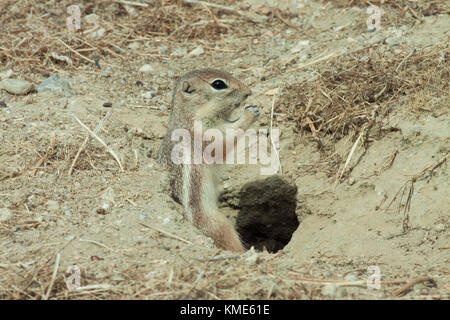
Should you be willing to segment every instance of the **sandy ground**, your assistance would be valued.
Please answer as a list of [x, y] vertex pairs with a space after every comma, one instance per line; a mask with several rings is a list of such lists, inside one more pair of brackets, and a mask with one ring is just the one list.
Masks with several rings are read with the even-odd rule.
[[[20, 96], [0, 91], [0, 140], [0, 298], [5, 299], [316, 299], [448, 299], [450, 294], [450, 234], [448, 157], [449, 147], [449, 13], [421, 15], [419, 20], [410, 12], [397, 16], [402, 11], [385, 3], [380, 30], [368, 32], [366, 3], [299, 1], [294, 7], [290, 1], [277, 3], [284, 21], [249, 24], [248, 30], [235, 33], [237, 15], [210, 9], [233, 29], [213, 39], [199, 37], [170, 39], [166, 36], [147, 34], [150, 40], [132, 41], [120, 52], [121, 57], [107, 55], [100, 57], [101, 71], [85, 61], [74, 68], [55, 63], [47, 71], [47, 75], [57, 74], [71, 83], [71, 97], [51, 92], [36, 93]], [[254, 128], [263, 129], [270, 125], [272, 105], [274, 109], [273, 125], [281, 131], [279, 156], [284, 177], [297, 187], [295, 215], [300, 223], [283, 249], [275, 253], [250, 250], [241, 255], [222, 251], [184, 219], [180, 209], [170, 197], [167, 174], [155, 161], [156, 153], [164, 135], [169, 114], [171, 89], [176, 78], [188, 71], [206, 66], [227, 70], [251, 87], [253, 92], [248, 102], [260, 106], [263, 113]], [[292, 109], [296, 103], [302, 104], [296, 84], [313, 82], [312, 92], [321, 92], [314, 78], [349, 64], [349, 58], [363, 61], [375, 54], [389, 65], [410, 71], [420, 67], [408, 63], [408, 54], [414, 49], [432, 65], [433, 77], [420, 80], [422, 87], [405, 89], [400, 96], [378, 102], [390, 111], [374, 117], [376, 125], [370, 127], [353, 123], [341, 131], [313, 133], [318, 127], [299, 124]], [[225, 183], [220, 205], [233, 223], [239, 211], [240, 190], [245, 183], [262, 179], [259, 165], [233, 165], [224, 169]], [[88, 134], [75, 117], [93, 130], [109, 111], [113, 111], [97, 135], [119, 156], [123, 171], [104, 146], [91, 137], [68, 176], [72, 163]], [[0, 72], [13, 69], [18, 77], [41, 82], [46, 76], [37, 72], [27, 74], [15, 60], [5, 60]], [[276, 5], [271, 1], [251, 1], [240, 5], [241, 10], [262, 16]], [[80, 270], [80, 288], [70, 291], [74, 270]], [[368, 288], [366, 281], [380, 275], [379, 289]], [[199, 46], [205, 51], [198, 56], [188, 54]], [[151, 64], [151, 72], [138, 72], [144, 64]], [[350, 99], [351, 89], [341, 99]], [[142, 97], [151, 90], [154, 94]]]

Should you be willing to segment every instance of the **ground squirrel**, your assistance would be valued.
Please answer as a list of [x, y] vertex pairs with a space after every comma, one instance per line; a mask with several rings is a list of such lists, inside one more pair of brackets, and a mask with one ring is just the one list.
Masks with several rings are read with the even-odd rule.
[[[259, 117], [259, 108], [255, 106], [246, 106], [238, 119], [230, 120], [230, 114], [242, 104], [251, 93], [250, 89], [244, 84], [225, 72], [213, 69], [204, 69], [190, 72], [186, 74], [177, 81], [173, 91], [172, 108], [167, 131], [158, 153], [158, 162], [169, 169], [172, 197], [183, 206], [188, 220], [205, 235], [212, 238], [217, 247], [227, 250], [240, 252], [245, 251], [239, 236], [228, 220], [219, 211], [217, 200], [217, 194], [218, 178], [217, 165], [203, 163], [197, 164], [193, 161], [189, 161], [189, 164], [175, 164], [172, 155], [172, 151], [177, 141], [172, 141], [172, 135], [175, 129], [185, 129], [194, 137], [194, 122], [200, 121], [203, 131], [213, 128], [222, 131], [224, 139], [218, 143], [223, 143], [224, 159], [226, 155], [226, 143], [234, 146], [237, 142], [233, 136], [231, 141], [227, 141], [225, 130], [230, 129], [240, 129], [245, 130]], [[191, 148], [193, 156], [197, 147], [194, 144]], [[201, 146], [199, 151], [203, 153], [205, 147]], [[204, 137], [199, 137], [201, 142]], [[237, 139], [243, 136], [238, 135]]]

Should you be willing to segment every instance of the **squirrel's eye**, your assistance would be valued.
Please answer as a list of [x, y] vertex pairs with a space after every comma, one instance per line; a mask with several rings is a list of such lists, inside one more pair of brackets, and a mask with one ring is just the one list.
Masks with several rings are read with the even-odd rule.
[[219, 90], [225, 89], [228, 88], [228, 87], [225, 82], [219, 79], [215, 80], [210, 84], [214, 89]]

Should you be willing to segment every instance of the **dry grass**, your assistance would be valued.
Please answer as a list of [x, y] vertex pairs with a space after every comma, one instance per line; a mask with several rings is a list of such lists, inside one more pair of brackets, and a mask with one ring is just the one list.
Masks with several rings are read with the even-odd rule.
[[[224, 35], [245, 36], [245, 26], [253, 24], [244, 17], [222, 10], [201, 5], [188, 4], [181, 0], [157, 0], [146, 7], [132, 6], [133, 13], [129, 14], [123, 4], [112, 1], [79, 1], [81, 12], [81, 29], [70, 33], [66, 25], [66, 19], [69, 15], [66, 11], [68, 6], [73, 4], [69, 1], [39, 1], [27, 0], [18, 2], [10, 0], [0, 3], [0, 24], [2, 28], [2, 36], [0, 40], [0, 64], [7, 67], [14, 65], [15, 71], [26, 71], [27, 74], [36, 73], [46, 76], [53, 70], [64, 69], [72, 70], [82, 65], [93, 65], [99, 60], [119, 59], [123, 61], [132, 58], [126, 47], [133, 42], [152, 43], [155, 38], [162, 37], [166, 44], [171, 46], [193, 39], [211, 40], [219, 38]], [[84, 17], [93, 13], [99, 16], [99, 26], [86, 23]], [[73, 61], [72, 65], [54, 58], [51, 53], [69, 57]], [[105, 30], [104, 36], [98, 39], [90, 37], [94, 32], [101, 28]], [[158, 54], [158, 49], [153, 50], [143, 50], [136, 54]]]
[[[448, 44], [444, 43], [418, 51], [404, 51], [398, 55], [375, 48], [370, 48], [337, 58], [326, 66], [317, 66], [321, 74], [314, 80], [297, 83], [284, 88], [278, 110], [286, 114], [286, 120], [294, 122], [294, 131], [316, 141], [318, 149], [322, 151], [325, 167], [320, 168], [330, 176], [336, 176], [336, 183], [345, 179], [363, 157], [372, 139], [380, 139], [387, 133], [397, 129], [388, 125], [389, 114], [400, 105], [406, 105], [412, 114], [421, 115], [424, 111], [431, 113], [436, 117], [448, 112], [447, 108], [450, 103], [449, 85], [450, 79], [449, 56], [450, 50]], [[336, 142], [344, 137], [351, 137], [353, 146], [346, 157], [339, 156], [336, 150]], [[354, 152], [362, 146], [362, 152]]]
[[[322, 0], [321, 2], [325, 4], [331, 4], [338, 8], [345, 8], [358, 7], [364, 10], [372, 5], [378, 6], [382, 10], [381, 15], [381, 22], [386, 25], [388, 24], [392, 26], [402, 24], [408, 24], [422, 21], [424, 17], [432, 16], [440, 14], [450, 14], [450, 5], [448, 1], [434, 0], [370, 0], [372, 1], [364, 0]], [[361, 26], [366, 24], [365, 19], [360, 21]]]
[[[339, 284], [343, 286], [359, 286], [364, 288], [366, 284], [365, 280], [347, 281], [340, 279], [324, 279], [323, 275], [330, 266], [339, 264], [334, 257], [316, 257], [314, 265], [310, 264], [300, 265], [281, 252], [277, 254], [258, 253], [256, 260], [252, 257], [255, 253], [250, 251], [240, 257], [228, 253], [223, 253], [212, 258], [194, 259], [185, 263], [175, 263], [162, 260], [156, 261], [149, 261], [144, 265], [136, 259], [133, 249], [121, 250], [113, 254], [122, 254], [126, 253], [130, 266], [117, 273], [110, 267], [103, 268], [106, 274], [104, 278], [97, 277], [99, 267], [91, 271], [92, 263], [81, 269], [81, 287], [76, 290], [69, 290], [67, 283], [70, 273], [65, 273], [67, 266], [60, 266], [58, 273], [52, 284], [52, 276], [54, 272], [57, 254], [64, 249], [60, 248], [55, 251], [47, 250], [44, 258], [26, 263], [0, 265], [1, 274], [0, 281], [0, 299], [43, 299], [51, 286], [49, 299], [58, 299], [192, 299], [307, 299], [320, 298], [322, 286], [328, 284]], [[383, 281], [385, 293], [390, 295], [392, 290], [407, 282], [409, 278]], [[364, 280], [366, 262], [358, 264], [352, 262], [343, 266], [347, 273], [358, 271]], [[109, 260], [112, 255], [102, 255], [101, 260]]]
[[407, 11], [415, 18], [420, 18], [426, 16], [449, 13], [450, 6], [446, 1], [434, 0], [370, 0], [372, 1], [364, 0], [333, 0], [331, 1], [323, 0], [324, 3], [332, 3], [337, 7], [346, 8], [354, 6], [365, 8], [371, 5], [375, 5], [381, 8], [391, 8], [397, 11], [404, 18]]
[[[389, 114], [396, 102], [402, 99], [407, 99], [413, 111], [432, 109], [436, 111], [445, 107], [448, 103], [450, 73], [449, 62], [449, 49], [448, 44], [442, 44], [416, 52], [403, 52], [399, 55], [395, 55], [375, 49], [369, 49], [338, 58], [322, 71], [316, 80], [297, 83], [286, 87], [280, 103], [280, 109], [288, 115], [288, 119], [295, 122], [298, 132], [306, 133], [310, 132], [317, 136], [330, 135], [337, 140], [352, 131], [358, 131], [366, 124], [375, 121], [380, 124], [382, 119]], [[436, 104], [428, 107], [424, 102], [428, 102], [431, 94], [435, 100]], [[424, 95], [428, 95], [428, 99], [423, 99]]]

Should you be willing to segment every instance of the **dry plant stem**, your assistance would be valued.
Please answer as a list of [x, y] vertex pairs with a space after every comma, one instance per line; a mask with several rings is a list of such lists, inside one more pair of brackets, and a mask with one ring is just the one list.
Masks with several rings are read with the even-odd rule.
[[310, 62], [309, 63], [300, 65], [300, 66], [290, 70], [286, 71], [286, 73], [295, 72], [315, 64], [328, 60], [328, 59], [336, 57], [335, 55], [337, 51], [334, 51], [327, 55], [325, 55], [323, 56], [314, 61]]
[[279, 87], [277, 90], [277, 93], [274, 97], [272, 103], [271, 109], [270, 128], [270, 135], [271, 139], [272, 149], [276, 154], [278, 161], [280, 172], [281, 176], [283, 174], [282, 170], [281, 163], [278, 150], [273, 140], [272, 132], [273, 122], [273, 118], [275, 102], [278, 94], [280, 91]]
[[400, 199], [399, 206], [399, 210], [400, 212], [401, 203], [404, 195], [407, 189], [407, 184], [410, 183], [408, 194], [404, 209], [404, 217], [402, 223], [402, 228], [403, 232], [402, 235], [406, 233], [409, 229], [409, 214], [411, 206], [411, 202], [414, 191], [414, 183], [428, 171], [432, 172], [434, 170], [445, 162], [450, 154], [448, 154], [436, 162], [429, 165], [417, 174], [410, 179], [403, 183], [399, 190], [397, 192], [394, 197], [384, 211], [387, 211], [392, 204], [397, 198], [400, 192], [403, 191]]
[[76, 55], [89, 62], [93, 64], [95, 64], [95, 61], [88, 58], [84, 56], [75, 50], [73, 49], [60, 39], [58, 39], [62, 44], [72, 52], [76, 54]]
[[144, 7], [148, 7], [148, 4], [144, 3], [142, 3], [131, 1], [119, 0], [115, 0], [114, 2], [126, 5], [135, 6]]
[[[86, 146], [89, 139], [89, 135], [88, 135], [79, 149], [74, 159], [68, 172], [68, 176], [71, 176], [72, 173], [75, 165], [81, 153], [84, 149]], [[106, 122], [110, 117], [112, 113], [112, 111], [111, 109], [99, 123], [95, 129], [94, 128], [94, 133], [97, 134], [103, 127]]]
[[119, 166], [122, 172], [124, 172], [124, 169], [118, 157], [114, 151], [96, 134], [88, 127], [82, 122], [74, 115], [73, 114], [74, 119], [84, 128], [96, 139], [102, 144], [113, 157], [115, 159]]
[[195, 260], [202, 262], [220, 261], [225, 260], [237, 260], [241, 258], [243, 256], [239, 255], [235, 255], [231, 256], [219, 256], [211, 258], [201, 259], [203, 258], [195, 258]]
[[93, 240], [85, 239], [87, 240], [83, 239], [79, 239], [80, 242], [86, 242], [94, 244], [100, 247], [102, 247], [111, 251], [114, 252], [115, 250], [99, 242]]
[[432, 278], [428, 277], [420, 277], [410, 281], [403, 286], [393, 291], [392, 293], [394, 296], [398, 296], [406, 294], [409, 290], [411, 290], [414, 285], [421, 283], [430, 283], [434, 286], [436, 286], [436, 284], [434, 280]]
[[234, 8], [229, 6], [225, 6], [217, 4], [207, 2], [203, 1], [191, 0], [184, 0], [185, 3], [191, 4], [195, 4], [207, 6], [219, 9], [233, 13], [242, 17], [254, 23], [256, 23], [255, 21], [240, 11]]
[[49, 296], [55, 280], [56, 278], [57, 272], [59, 267], [60, 259], [60, 254], [59, 252], [56, 256], [56, 260], [54, 269], [49, 286], [47, 291], [44, 297], [43, 298], [44, 300], [48, 300]]
[[403, 64], [405, 63], [408, 58], [409, 58], [415, 53], [416, 49], [414, 48], [399, 64], [395, 70], [395, 72], [399, 72], [398, 71]]
[[[314, 279], [310, 278], [296, 277], [295, 280], [299, 280], [308, 283], [315, 283], [332, 284], [336, 284], [344, 286], [361, 286], [359, 285], [367, 286], [367, 281], [363, 280], [359, 281], [331, 280], [321, 279]], [[395, 280], [391, 281], [380, 281], [380, 284], [401, 284], [407, 282], [407, 280]]]
[[275, 14], [283, 23], [292, 28], [298, 31], [302, 31], [301, 29], [288, 21], [281, 16], [281, 12], [279, 8], [275, 8], [274, 10]]
[[51, 154], [53, 153], [55, 146], [55, 134], [52, 134], [51, 139], [50, 146], [48, 150], [45, 155], [41, 157], [35, 165], [35, 167], [30, 175], [35, 176], [40, 167], [50, 155]]
[[328, 59], [337, 58], [344, 55], [344, 54], [351, 55], [369, 48], [374, 47], [379, 45], [379, 43], [376, 43], [371, 45], [351, 51], [352, 52], [342, 52], [338, 54], [337, 55], [337, 51], [334, 51], [329, 54], [323, 56], [314, 61], [310, 62], [306, 64], [302, 64], [299, 66], [295, 68], [286, 71], [285, 73], [295, 72], [315, 64], [320, 63], [324, 61], [327, 61]]
[[188, 298], [191, 293], [196, 287], [200, 281], [203, 276], [204, 276], [205, 272], [206, 271], [202, 270], [201, 271], [197, 278], [192, 286], [186, 294], [186, 298]]
[[46, 260], [39, 266], [34, 270], [34, 274], [26, 285], [28, 288], [35, 279], [44, 266], [48, 264], [53, 258], [57, 258], [58, 255], [73, 241], [78, 237], [74, 237], [65, 243], [56, 253]]
[[163, 230], [153, 226], [147, 225], [143, 223], [139, 223], [143, 226], [147, 228], [151, 229], [155, 231], [157, 231], [169, 237], [183, 242], [192, 245], [194, 245], [195, 244], [178, 236]]
[[432, 171], [441, 165], [446, 161], [450, 154], [448, 154], [436, 162], [433, 163], [429, 165], [417, 174], [410, 179], [404, 182], [394, 197], [386, 208], [385, 211], [387, 211], [395, 200], [396, 200], [398, 195], [401, 191], [407, 184], [408, 182], [412, 182], [413, 183], [424, 174], [428, 170]]
[[336, 177], [335, 186], [336, 186], [338, 182], [339, 182], [347, 167], [353, 155], [356, 148], [364, 133], [366, 128], [364, 127], [361, 132], [359, 136], [353, 145], [348, 156], [344, 166], [342, 170], [339, 174], [337, 178]]

